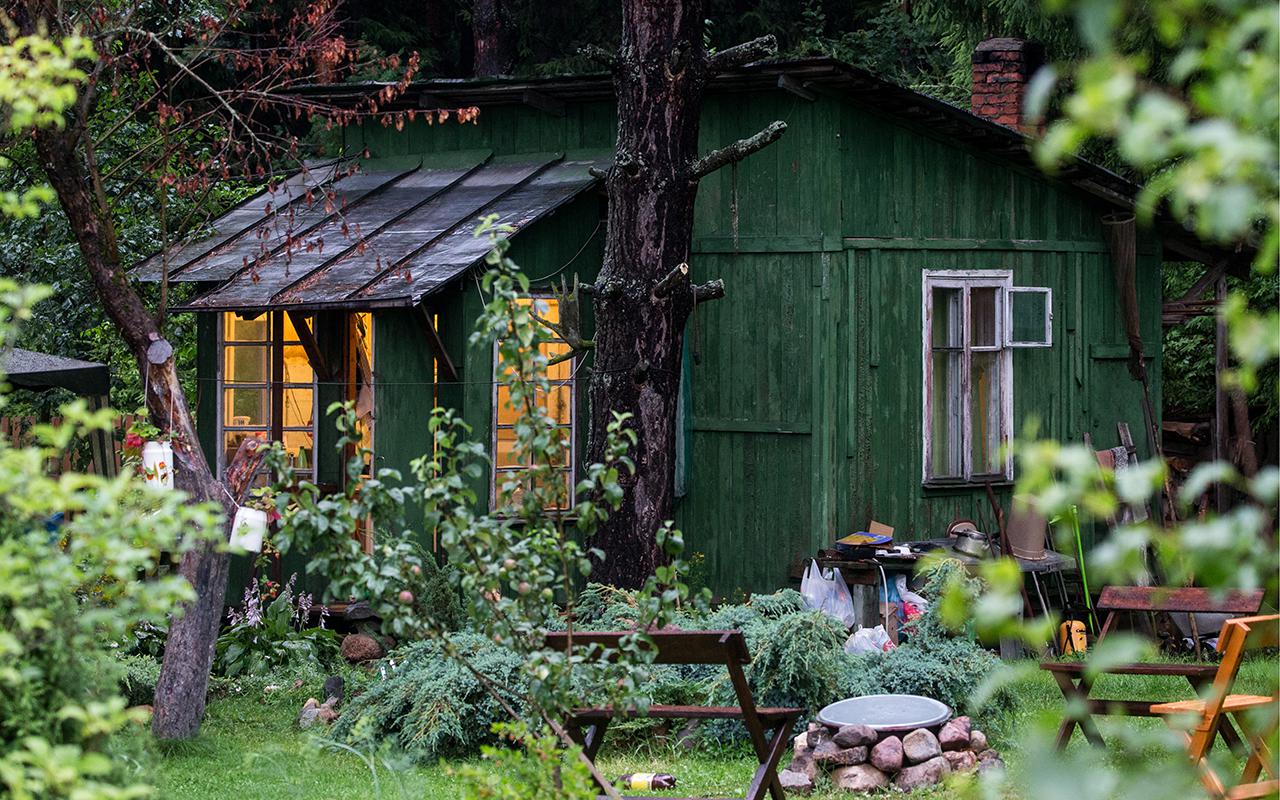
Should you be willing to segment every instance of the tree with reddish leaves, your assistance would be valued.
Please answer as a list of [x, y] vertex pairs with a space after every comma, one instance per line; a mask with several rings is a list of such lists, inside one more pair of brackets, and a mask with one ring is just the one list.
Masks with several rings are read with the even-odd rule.
[[[88, 276], [108, 317], [113, 321], [142, 373], [147, 415], [173, 442], [176, 485], [194, 500], [222, 505], [229, 522], [263, 456], [255, 441], [245, 442], [220, 481], [198, 445], [191, 408], [180, 384], [172, 345], [165, 339], [166, 286], [156, 309], [148, 306], [131, 283], [120, 254], [118, 227], [105, 186], [107, 176], [98, 151], [119, 125], [140, 121], [156, 133], [153, 141], [110, 169], [128, 169], [140, 179], [160, 182], [161, 195], [199, 199], [220, 181], [271, 182], [279, 170], [295, 171], [307, 153], [300, 139], [317, 121], [336, 126], [371, 118], [390, 125], [400, 120], [380, 112], [378, 107], [404, 91], [416, 69], [416, 58], [375, 65], [398, 70], [402, 80], [357, 106], [342, 109], [295, 97], [292, 88], [319, 80], [337, 81], [364, 65], [342, 34], [336, 3], [327, 0], [282, 6], [233, 0], [223, 7], [205, 5], [175, 20], [173, 7], [145, 9], [133, 4], [10, 0], [5, 10], [15, 29], [1, 35], [44, 33], [57, 38], [76, 32], [90, 39], [97, 57], [81, 65], [87, 75], [63, 124], [27, 130], [42, 177], [52, 188], [73, 232]], [[199, 731], [226, 591], [229, 558], [219, 543], [206, 543], [185, 554], [179, 569], [195, 588], [197, 598], [172, 622], [155, 697], [154, 734], [163, 739], [187, 738]], [[130, 113], [101, 130], [98, 107], [120, 91], [136, 98]], [[196, 227], [202, 220], [184, 219], [171, 226], [176, 234]], [[0, 147], [24, 145], [22, 139], [8, 139]], [[293, 247], [312, 246], [300, 236]]]
[[590, 383], [591, 424], [588, 463], [601, 460], [606, 430], [614, 412], [630, 412], [639, 439], [632, 454], [637, 470], [621, 480], [625, 493], [622, 507], [603, 523], [594, 542], [607, 556], [592, 578], [627, 587], [640, 586], [661, 561], [655, 535], [660, 525], [673, 516], [677, 410], [684, 328], [695, 304], [722, 297], [725, 289], [721, 281], [693, 285], [688, 266], [693, 230], [693, 209], [700, 179], [770, 144], [783, 134], [786, 124], [778, 120], [752, 136], [702, 156], [698, 152], [699, 119], [706, 84], [715, 74], [773, 54], [777, 47], [771, 35], [711, 54], [704, 44], [704, 9], [701, 0], [623, 0], [623, 41], [616, 55], [602, 54], [612, 70], [617, 99], [618, 130], [614, 163], [606, 172], [608, 218], [603, 267], [590, 288], [596, 318], [594, 371]]

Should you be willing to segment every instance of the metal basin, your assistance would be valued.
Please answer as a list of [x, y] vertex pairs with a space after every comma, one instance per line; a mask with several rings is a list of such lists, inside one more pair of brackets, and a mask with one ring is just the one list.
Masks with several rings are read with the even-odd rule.
[[940, 725], [951, 718], [952, 710], [945, 704], [928, 697], [898, 694], [881, 694], [845, 699], [824, 707], [817, 715], [818, 721], [829, 727], [836, 728], [853, 724], [864, 724], [880, 732], [903, 732]]

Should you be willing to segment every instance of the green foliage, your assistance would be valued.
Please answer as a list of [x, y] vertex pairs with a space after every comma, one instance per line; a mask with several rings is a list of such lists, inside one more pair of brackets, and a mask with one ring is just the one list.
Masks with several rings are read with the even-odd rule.
[[123, 668], [119, 683], [119, 692], [125, 699], [127, 706], [150, 705], [154, 703], [154, 693], [160, 670], [160, 662], [153, 658], [140, 655], [120, 655], [119, 659]]
[[460, 797], [466, 800], [520, 800], [539, 797], [586, 800], [596, 796], [597, 790], [589, 772], [581, 761], [581, 747], [563, 748], [556, 737], [532, 732], [527, 726], [516, 724], [495, 725], [495, 732], [511, 742], [511, 747], [483, 746], [481, 763], [458, 768], [450, 773], [460, 779]]
[[357, 697], [351, 699], [333, 729], [334, 738], [354, 745], [374, 747], [385, 741], [393, 742], [417, 760], [430, 761], [444, 756], [473, 755], [481, 744], [497, 741], [492, 726], [508, 717], [503, 703], [521, 707], [520, 695], [524, 690], [523, 662], [521, 656], [475, 633], [451, 633], [446, 639], [417, 642], [395, 652], [386, 662], [387, 676]]
[[326, 670], [335, 665], [340, 657], [338, 636], [333, 630], [308, 627], [309, 613], [312, 606], [312, 596], [305, 593], [294, 595], [295, 573], [276, 596], [264, 607], [256, 580], [246, 589], [241, 610], [232, 610], [232, 625], [219, 636], [216, 643], [215, 672], [228, 677], [286, 672], [313, 665]]
[[[140, 714], [125, 711], [126, 700], [117, 693], [126, 668], [112, 653], [111, 643], [124, 641], [140, 620], [162, 625], [166, 616], [192, 597], [189, 583], [175, 574], [165, 574], [163, 564], [218, 531], [218, 509], [189, 502], [182, 493], [148, 488], [126, 473], [114, 478], [68, 473], [54, 479], [45, 475], [45, 463], [58, 457], [78, 438], [111, 425], [112, 411], [90, 412], [83, 401], [63, 408], [66, 424], [35, 426], [33, 446], [17, 448], [0, 439], [0, 605], [0, 783], [12, 797], [114, 798], [139, 796], [146, 787], [126, 786], [125, 776], [104, 753], [113, 735]], [[0, 346], [11, 340], [13, 322], [30, 316], [25, 302], [40, 295], [0, 279]], [[49, 522], [58, 514], [66, 515], [61, 525]]]
[[[432, 557], [425, 555], [405, 521], [404, 508], [418, 497], [418, 488], [403, 485], [398, 470], [381, 468], [371, 472], [372, 452], [360, 442], [353, 403], [333, 403], [328, 410], [335, 418], [339, 436], [334, 448], [341, 455], [350, 450], [342, 492], [333, 493], [310, 481], [296, 479], [291, 461], [277, 443], [265, 460], [277, 477], [275, 498], [282, 522], [271, 543], [283, 554], [295, 549], [307, 554], [306, 572], [326, 578], [326, 600], [366, 600], [381, 619], [384, 633], [403, 639], [421, 636], [424, 626], [433, 623], [441, 630], [452, 630], [458, 622], [458, 601]], [[374, 548], [367, 552], [363, 545], [363, 525], [372, 518], [376, 532]]]

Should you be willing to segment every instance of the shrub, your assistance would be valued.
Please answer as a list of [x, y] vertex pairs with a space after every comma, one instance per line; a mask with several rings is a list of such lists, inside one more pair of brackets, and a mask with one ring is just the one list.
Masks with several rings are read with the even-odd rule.
[[[467, 664], [498, 687], [522, 688], [522, 658], [478, 635], [466, 632], [449, 635], [449, 644], [468, 660], [464, 663], [449, 655], [439, 641], [428, 640], [400, 648], [386, 663], [397, 662], [384, 679], [350, 701], [332, 731], [336, 739], [355, 744], [378, 744], [391, 739], [417, 760], [432, 760], [440, 757], [473, 754], [480, 745], [497, 741], [491, 725], [509, 718], [500, 704], [486, 689]], [[508, 703], [517, 704], [516, 693], [504, 689], [499, 692]]]
[[123, 672], [119, 681], [119, 691], [129, 706], [153, 705], [155, 689], [160, 670], [160, 662], [150, 657], [135, 655], [122, 655], [119, 659], [123, 667]]
[[[269, 672], [301, 669], [313, 664], [326, 669], [338, 661], [340, 647], [336, 633], [323, 627], [313, 628], [307, 627], [312, 601], [311, 595], [305, 593], [293, 595], [296, 573], [264, 609], [256, 580], [245, 591], [242, 608], [230, 612], [232, 626], [217, 638], [215, 671], [230, 678], [242, 674], [262, 675]], [[325, 614], [322, 607], [321, 618], [322, 627]]]

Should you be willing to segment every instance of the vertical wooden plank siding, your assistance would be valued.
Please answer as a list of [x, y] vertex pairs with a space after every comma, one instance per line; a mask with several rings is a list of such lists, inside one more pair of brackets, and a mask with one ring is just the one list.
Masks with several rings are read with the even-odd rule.
[[[691, 265], [696, 279], [724, 278], [728, 297], [697, 308], [691, 321], [692, 431], [691, 482], [675, 514], [691, 550], [705, 554], [712, 588], [721, 593], [772, 590], [786, 583], [789, 562], [876, 518], [895, 527], [903, 540], [936, 536], [957, 515], [993, 525], [984, 492], [975, 488], [922, 488], [921, 278], [925, 270], [1012, 270], [1015, 285], [1049, 286], [1054, 292], [1054, 347], [1013, 352], [1013, 431], [1036, 418], [1042, 434], [1076, 442], [1088, 430], [1101, 445], [1114, 441], [1116, 421], [1127, 421], [1145, 452], [1140, 387], [1127, 377], [1116, 296], [1096, 201], [1054, 181], [852, 101], [825, 94], [812, 102], [781, 92], [708, 97], [701, 131], [704, 150], [750, 134], [775, 118], [788, 121], [788, 133], [772, 147], [706, 179], [699, 190]], [[612, 147], [615, 128], [611, 102], [569, 103], [561, 118], [518, 105], [485, 106], [474, 125], [410, 123], [403, 132], [372, 126], [348, 135], [353, 151], [365, 147], [376, 157], [490, 147], [496, 155]], [[393, 384], [430, 381], [430, 356], [420, 333], [400, 312], [378, 312], [375, 324], [379, 461], [401, 469], [425, 450], [430, 391], [404, 392]], [[462, 372], [459, 385], [438, 387], [442, 402], [459, 408], [481, 442], [490, 440], [492, 351], [466, 345], [482, 300], [468, 278], [435, 296], [443, 336]], [[558, 272], [599, 223], [598, 198], [581, 198], [517, 238], [511, 255], [535, 278]], [[1146, 236], [1139, 241], [1139, 292], [1155, 405], [1160, 404], [1159, 241]], [[599, 264], [602, 230], [563, 274], [591, 281]], [[202, 378], [213, 375], [202, 337]], [[213, 424], [201, 403], [202, 436]], [[487, 498], [487, 475], [477, 494]]]

